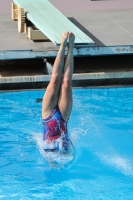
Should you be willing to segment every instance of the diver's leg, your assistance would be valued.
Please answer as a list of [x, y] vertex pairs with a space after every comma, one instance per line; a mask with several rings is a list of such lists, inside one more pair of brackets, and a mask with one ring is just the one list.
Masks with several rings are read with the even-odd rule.
[[42, 111], [42, 117], [43, 119], [48, 117], [52, 111], [58, 104], [59, 93], [61, 81], [63, 70], [64, 64], [65, 48], [67, 44], [68, 32], [65, 32], [64, 34], [63, 32], [61, 44], [55, 61], [54, 64], [53, 68], [50, 82], [47, 87], [46, 91], [43, 98]]
[[61, 113], [64, 119], [64, 120], [68, 121], [72, 108], [72, 84], [71, 86], [73, 71], [74, 62], [73, 57], [73, 49], [75, 37], [73, 33], [70, 33], [69, 36], [69, 42], [67, 58], [66, 58], [64, 70], [63, 75], [60, 91], [60, 95], [58, 105]]

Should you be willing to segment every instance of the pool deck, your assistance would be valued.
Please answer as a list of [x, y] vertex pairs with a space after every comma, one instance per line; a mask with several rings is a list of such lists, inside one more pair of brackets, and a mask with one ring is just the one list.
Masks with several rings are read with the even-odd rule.
[[[91, 38], [95, 42], [95, 46], [85, 47], [79, 47], [74, 49], [74, 57], [82, 57], [83, 61], [85, 57], [96, 56], [121, 55], [133, 55], [133, 4], [132, 0], [122, 1], [118, 0], [114, 1], [91, 1], [83, 0], [82, 3], [78, 0], [73, 0], [73, 3], [69, 0], [61, 4], [59, 0], [51, 0], [50, 2], [57, 8], [77, 26]], [[57, 54], [58, 48], [53, 43], [49, 41], [45, 42], [42, 41], [38, 42], [30, 41], [24, 33], [19, 34], [17, 30], [17, 21], [11, 20], [11, 15], [9, 9], [12, 1], [8, 0], [4, 4], [2, 0], [3, 10], [0, 9], [0, 52], [0, 66], [2, 66], [4, 61], [7, 61], [21, 59], [40, 59], [44, 57], [47, 58], [55, 58]], [[127, 72], [126, 70], [127, 66], [115, 71], [115, 72], [110, 69], [108, 72], [99, 70], [97, 72], [74, 74], [73, 79], [76, 80], [88, 80], [103, 79], [128, 78], [133, 78], [133, 72], [132, 68]], [[24, 76], [13, 76], [9, 77], [10, 71], [5, 72], [4, 78], [0, 69], [0, 83], [5, 84], [11, 82], [15, 83], [32, 82], [44, 82], [49, 80], [50, 76], [44, 75], [42, 74], [38, 75], [27, 75], [26, 69]], [[7, 11], [4, 11], [5, 6]]]
[[[71, 2], [70, 0], [66, 1], [61, 4], [59, 0], [51, 0], [51, 3], [58, 9], [71, 21], [80, 29], [86, 34], [95, 42], [95, 46], [75, 48], [74, 53], [75, 56], [106, 55], [131, 54], [133, 54], [133, 0], [127, 0], [126, 2], [122, 0], [104, 1], [97, 1], [83, 0], [82, 3], [78, 0], [74, 0]], [[25, 33], [18, 34], [17, 21], [13, 21], [11, 18], [11, 4], [12, 0], [6, 0], [8, 1], [3, 3], [3, 8], [6, 3], [6, 10], [10, 8], [10, 11], [4, 12], [1, 8], [0, 23], [0, 38], [3, 38], [0, 41], [0, 60], [25, 59], [33, 58], [50, 57], [55, 57], [57, 53], [58, 49], [53, 43], [49, 41], [45, 42], [39, 41], [36, 42], [28, 39]]]

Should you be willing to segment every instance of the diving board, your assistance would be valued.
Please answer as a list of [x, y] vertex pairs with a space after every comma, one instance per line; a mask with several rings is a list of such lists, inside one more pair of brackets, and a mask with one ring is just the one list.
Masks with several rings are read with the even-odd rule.
[[83, 32], [68, 19], [58, 10], [47, 0], [13, 0], [16, 5], [21, 9], [21, 8], [24, 9], [24, 15], [25, 13], [27, 19], [33, 23], [40, 31], [56, 45], [59, 46], [61, 42], [61, 37], [62, 33], [67, 31], [69, 32], [73, 32], [75, 35], [76, 36], [75, 43], [74, 45], [79, 46], [93, 46], [95, 45], [94, 41]]

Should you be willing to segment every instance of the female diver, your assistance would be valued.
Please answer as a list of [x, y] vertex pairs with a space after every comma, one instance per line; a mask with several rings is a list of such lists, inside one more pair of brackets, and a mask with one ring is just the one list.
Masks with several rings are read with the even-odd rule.
[[[71, 142], [68, 135], [67, 124], [71, 113], [72, 107], [72, 84], [73, 67], [74, 63], [73, 58], [73, 50], [75, 37], [73, 33], [71, 32], [65, 32], [62, 36], [61, 44], [56, 58], [53, 66], [51, 78], [50, 82], [47, 87], [46, 91], [43, 98], [42, 109], [42, 116], [44, 128], [43, 145], [43, 147], [44, 151], [49, 152], [53, 152], [58, 151], [62, 153], [69, 153], [70, 145], [71, 147]], [[66, 58], [64, 64], [65, 50], [65, 49], [67, 45], [68, 42], [68, 50]]]

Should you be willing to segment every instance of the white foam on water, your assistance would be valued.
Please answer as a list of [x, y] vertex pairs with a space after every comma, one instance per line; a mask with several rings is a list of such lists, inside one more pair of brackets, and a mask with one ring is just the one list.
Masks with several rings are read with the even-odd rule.
[[62, 168], [67, 166], [72, 163], [75, 157], [74, 148], [71, 146], [69, 153], [70, 154], [62, 154], [59, 152], [45, 152], [43, 148], [43, 135], [38, 133], [32, 133], [33, 138], [35, 141], [41, 154], [50, 165], [51, 167], [58, 168]]

